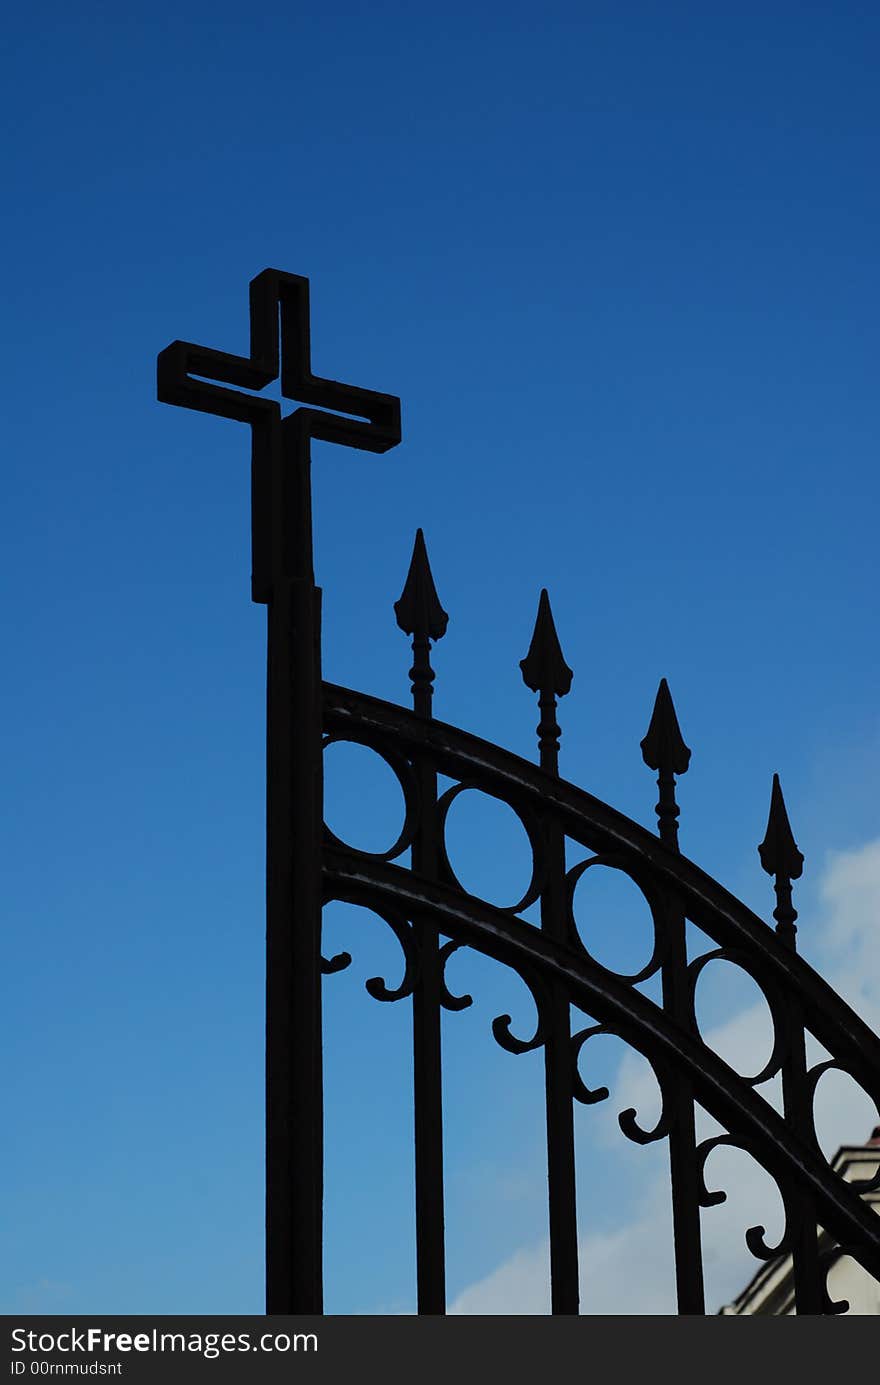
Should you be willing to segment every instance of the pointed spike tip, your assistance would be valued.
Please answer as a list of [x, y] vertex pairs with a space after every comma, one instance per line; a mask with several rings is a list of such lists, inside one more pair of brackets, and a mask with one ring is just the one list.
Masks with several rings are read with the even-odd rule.
[[446, 631], [449, 618], [440, 603], [431, 571], [422, 529], [417, 528], [412, 556], [405, 584], [401, 596], [394, 606], [398, 626], [408, 635], [435, 640], [442, 638]]
[[649, 726], [645, 736], [640, 743], [643, 758], [648, 767], [658, 772], [670, 772], [677, 775], [685, 774], [689, 766], [691, 752], [684, 742], [667, 680], [661, 677]]
[[527, 655], [520, 663], [523, 679], [527, 687], [540, 694], [551, 693], [558, 697], [565, 696], [570, 690], [573, 673], [565, 662], [554, 623], [547, 590], [542, 588], [533, 634]]
[[773, 774], [770, 808], [765, 836], [758, 848], [762, 868], [771, 876], [779, 876], [792, 880], [801, 877], [804, 859], [795, 842], [782, 792], [778, 774]]

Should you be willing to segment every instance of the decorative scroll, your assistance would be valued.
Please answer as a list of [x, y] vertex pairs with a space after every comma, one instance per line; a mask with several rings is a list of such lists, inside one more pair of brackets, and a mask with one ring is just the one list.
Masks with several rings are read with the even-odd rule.
[[827, 1286], [827, 1278], [830, 1271], [839, 1260], [852, 1253], [854, 1248], [837, 1245], [831, 1245], [819, 1252], [818, 1261], [823, 1278], [822, 1283], [822, 1290], [824, 1302], [824, 1312], [829, 1315], [837, 1315], [847, 1313], [850, 1308], [850, 1302], [845, 1299], [835, 1301], [831, 1299]]
[[[404, 959], [404, 974], [398, 986], [391, 989], [382, 977], [372, 977], [366, 980], [365, 989], [374, 999], [384, 1002], [394, 1002], [411, 996], [418, 978], [420, 967], [418, 942], [412, 927], [400, 914], [389, 908], [371, 904], [365, 909], [380, 918], [388, 925], [400, 944]], [[321, 970], [323, 975], [331, 975], [347, 969], [352, 963], [351, 953], [343, 951], [328, 959], [321, 957]], [[324, 903], [332, 902], [332, 895]]]
[[751, 1077], [741, 1074], [742, 1080], [755, 1087], [775, 1077], [780, 1073], [787, 1049], [787, 1039], [785, 1027], [784, 997], [781, 991], [752, 960], [743, 949], [721, 947], [703, 954], [688, 965], [687, 969], [689, 1006], [694, 1028], [698, 1030], [695, 1001], [697, 981], [704, 968], [712, 961], [726, 961], [740, 968], [756, 983], [767, 1006], [773, 1029], [773, 1041], [770, 1056], [758, 1073]]
[[[775, 1245], [769, 1245], [766, 1240], [766, 1228], [762, 1225], [750, 1226], [745, 1232], [745, 1242], [750, 1252], [755, 1258], [766, 1262], [790, 1252], [793, 1242], [792, 1219], [789, 1201], [785, 1190], [778, 1180], [774, 1180], [783, 1203], [784, 1221], [783, 1232]], [[753, 1151], [742, 1141], [728, 1134], [723, 1134], [701, 1141], [696, 1150], [699, 1172], [700, 1194], [700, 1205], [705, 1208], [719, 1206], [727, 1200], [727, 1193], [722, 1190], [708, 1190], [705, 1177], [705, 1168], [709, 1155], [718, 1147], [730, 1147], [754, 1157]]]
[[492, 1023], [492, 1033], [497, 1043], [505, 1050], [515, 1055], [519, 1055], [538, 1049], [544, 1045], [546, 1038], [546, 1018], [550, 1003], [550, 998], [545, 985], [540, 976], [534, 973], [526, 974], [518, 970], [520, 977], [531, 993], [536, 1007], [537, 1016], [535, 1031], [531, 1039], [523, 1040], [514, 1035], [511, 1030], [512, 1018], [508, 1013], [495, 1018]]
[[[661, 1074], [653, 1060], [647, 1060], [661, 1093], [661, 1111], [655, 1125], [648, 1131], [638, 1123], [636, 1108], [627, 1108], [618, 1114], [618, 1123], [622, 1132], [631, 1142], [644, 1146], [665, 1138], [670, 1134], [671, 1118], [667, 1096], [670, 1086], [671, 1075], [665, 1068]], [[573, 1097], [584, 1105], [592, 1105], [609, 1098], [609, 1087], [588, 1088], [581, 1076], [578, 1065], [580, 1054], [590, 1038], [601, 1034], [617, 1038], [623, 1037], [611, 1025], [599, 1023], [585, 1028], [572, 1035], [571, 1046], [573, 1069]]]
[[576, 1100], [585, 1105], [592, 1105], [608, 1099], [610, 1095], [609, 1087], [604, 1086], [589, 1089], [581, 1076], [578, 1064], [580, 1054], [585, 1044], [591, 1037], [601, 1034], [609, 1035], [613, 1031], [605, 1024], [594, 1024], [572, 1035], [571, 1042], [571, 1053], [573, 1076], [573, 1095]]
[[446, 965], [451, 956], [461, 948], [462, 944], [449, 940], [439, 948], [440, 970], [441, 1003], [444, 1009], [457, 1012], [465, 1009], [471, 1006], [473, 1002], [472, 996], [468, 994], [457, 996], [450, 992], [445, 975]]
[[[524, 894], [517, 902], [509, 906], [497, 906], [512, 914], [521, 914], [540, 898], [546, 873], [546, 869], [540, 825], [533, 814], [519, 809], [497, 794], [488, 795], [512, 809], [527, 835], [532, 854], [530, 881]], [[446, 826], [449, 810], [458, 796], [469, 789], [484, 792], [481, 785], [473, 781], [462, 781], [446, 790], [437, 801], [437, 844], [440, 863], [440, 878], [453, 885], [464, 894], [468, 893], [463, 887], [451, 865], [446, 844]]]
[[392, 846], [383, 852], [369, 852], [350, 846], [339, 839], [325, 823], [324, 832], [326, 839], [334, 845], [357, 851], [366, 857], [388, 861], [396, 860], [412, 845], [420, 818], [420, 808], [418, 784], [412, 764], [390, 743], [383, 743], [370, 738], [360, 738], [356, 733], [324, 735], [322, 742], [324, 749], [334, 744], [353, 744], [363, 746], [371, 750], [382, 759], [395, 776], [403, 794], [405, 810], [403, 826]]
[[[820, 1079], [828, 1071], [838, 1071], [852, 1077], [852, 1073], [841, 1063], [833, 1058], [819, 1063], [806, 1071], [806, 1085], [811, 1113], [813, 1109], [817, 1087]], [[862, 1195], [880, 1190], [880, 1162], [872, 1178], [852, 1180], [849, 1185]], [[813, 1131], [815, 1138], [815, 1125]], [[877, 1113], [880, 1114], [880, 1106]]]
[[611, 853], [600, 853], [587, 858], [567, 871], [565, 878], [568, 935], [572, 946], [578, 948], [596, 967], [604, 967], [592, 955], [584, 942], [577, 923], [574, 902], [577, 885], [588, 869], [598, 866], [614, 869], [627, 876], [641, 892], [650, 911], [653, 926], [654, 940], [651, 956], [645, 966], [635, 973], [630, 974], [612, 973], [634, 985], [648, 980], [658, 972], [664, 959], [665, 941], [662, 926], [662, 909], [658, 894], [636, 862], [628, 861], [623, 855]]

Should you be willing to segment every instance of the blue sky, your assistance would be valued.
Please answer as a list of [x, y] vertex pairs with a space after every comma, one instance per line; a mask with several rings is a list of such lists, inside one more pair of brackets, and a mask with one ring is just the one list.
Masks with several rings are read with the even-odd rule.
[[[876, 470], [878, 425], [878, 15], [868, 5], [516, 4], [237, 7], [195, 4], [161, 17], [138, 1], [122, 9], [46, 4], [7, 21], [5, 419], [4, 1026], [13, 1124], [0, 1159], [7, 1204], [0, 1302], [7, 1312], [261, 1312], [262, 1302], [262, 919], [264, 612], [249, 603], [248, 439], [245, 427], [156, 404], [155, 353], [177, 336], [237, 352], [246, 347], [248, 279], [268, 265], [311, 277], [315, 371], [402, 396], [404, 445], [382, 458], [315, 445], [316, 569], [324, 590], [325, 670], [331, 679], [405, 701], [409, 648], [392, 619], [417, 525], [423, 525], [450, 631], [436, 650], [436, 714], [532, 756], [536, 708], [519, 675], [541, 586], [548, 586], [574, 689], [562, 705], [562, 772], [646, 823], [653, 820], [654, 785], [638, 754], [659, 677], [668, 677], [694, 760], [680, 790], [683, 849], [762, 912], [772, 897], [757, 861], [773, 770], [779, 770], [805, 866], [802, 951], [818, 958], [823, 943], [810, 915], [824, 852], [854, 850], [877, 835]], [[407, 1011], [363, 996], [362, 979], [399, 963], [379, 924], [338, 915], [327, 923], [356, 955], [352, 971], [328, 981], [328, 1310], [363, 1312], [412, 1308]], [[496, 1051], [487, 1026], [495, 1012], [529, 1006], [489, 964], [461, 961], [457, 975], [480, 1004], [448, 1022], [450, 1290], [456, 1294], [543, 1233], [539, 1063]], [[522, 851], [511, 824], [464, 802], [452, 836], [468, 884], [512, 898]], [[585, 1227], [606, 1229], [631, 1194], [631, 1150], [600, 1156], [580, 1122]], [[375, 766], [350, 781], [341, 749], [328, 775], [332, 821], [362, 834], [397, 806]], [[595, 946], [637, 955], [645, 921], [610, 890], [593, 910]], [[710, 1011], [719, 1024], [735, 1007], [734, 992], [716, 985]]]

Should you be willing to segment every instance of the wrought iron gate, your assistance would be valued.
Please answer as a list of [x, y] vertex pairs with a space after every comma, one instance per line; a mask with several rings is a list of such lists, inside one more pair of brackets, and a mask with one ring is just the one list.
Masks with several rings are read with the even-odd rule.
[[[746, 1242], [758, 1259], [791, 1253], [799, 1315], [844, 1311], [828, 1297], [816, 1226], [880, 1279], [880, 1221], [859, 1195], [880, 1180], [847, 1185], [831, 1168], [817, 1141], [812, 1106], [818, 1081], [832, 1067], [850, 1075], [880, 1108], [880, 1040], [797, 953], [792, 884], [803, 868], [775, 776], [760, 863], [775, 880], [774, 930], [678, 851], [676, 781], [690, 761], [665, 680], [661, 682], [641, 753], [658, 778], [657, 836], [558, 775], [557, 701], [571, 686], [546, 594], [542, 592], [532, 644], [520, 668], [540, 707], [538, 765], [432, 717], [431, 647], [447, 629], [420, 531], [396, 616], [412, 643], [412, 711], [321, 679], [320, 598], [311, 561], [310, 439], [383, 453], [400, 441], [400, 402], [391, 396], [317, 377], [310, 370], [308, 280], [268, 269], [250, 284], [251, 353], [242, 357], [176, 340], [158, 356], [158, 399], [249, 423], [252, 435], [252, 596], [268, 607], [267, 802], [266, 1237], [267, 1313], [322, 1312], [322, 976], [343, 969], [349, 957], [321, 957], [321, 910], [332, 899], [364, 906], [386, 921], [404, 949], [405, 976], [398, 989], [367, 983], [377, 1000], [412, 999], [418, 1310], [425, 1315], [445, 1312], [440, 1016], [470, 1003], [447, 989], [444, 969], [452, 952], [466, 945], [517, 971], [533, 994], [539, 1016], [535, 1034], [525, 1040], [513, 1035], [507, 1015], [494, 1020], [494, 1039], [514, 1053], [544, 1050], [552, 1312], [571, 1315], [579, 1311], [573, 1103], [602, 1101], [607, 1089], [588, 1090], [578, 1071], [578, 1054], [591, 1035], [615, 1034], [647, 1059], [659, 1083], [663, 1109], [653, 1130], [641, 1128], [632, 1109], [618, 1116], [623, 1133], [638, 1144], [668, 1141], [679, 1313], [705, 1313], [699, 1216], [725, 1196], [705, 1186], [705, 1161], [720, 1143], [745, 1150], [773, 1177], [785, 1208], [784, 1233], [774, 1247], [753, 1227]], [[465, 788], [476, 788], [510, 806], [528, 834], [532, 855], [531, 884], [517, 905], [500, 909], [461, 887], [444, 846], [449, 806]], [[346, 846], [323, 823], [322, 747], [341, 740], [371, 748], [388, 764], [400, 783], [406, 807], [403, 829], [390, 851], [372, 854]], [[702, 970], [713, 958], [732, 962], [751, 976], [767, 1001], [775, 1038], [762, 1072], [744, 1079], [703, 1041], [695, 1013], [695, 986]], [[622, 871], [641, 891], [653, 921], [654, 955], [637, 975], [615, 974], [591, 956], [575, 924], [573, 896], [579, 878], [596, 864]], [[697, 1142], [694, 1103], [699, 1102], [728, 1133]], [[254, 393], [280, 377], [282, 395], [302, 405], [284, 418], [278, 403]], [[717, 946], [694, 958], [687, 955], [687, 919]], [[757, 1089], [781, 1075], [783, 1114]], [[659, 974], [662, 1000], [656, 1004], [636, 987]], [[807, 1034], [826, 1047], [828, 1060], [807, 1062]], [[539, 928], [521, 916], [533, 903], [540, 906]], [[455, 781], [440, 794], [439, 774]]]

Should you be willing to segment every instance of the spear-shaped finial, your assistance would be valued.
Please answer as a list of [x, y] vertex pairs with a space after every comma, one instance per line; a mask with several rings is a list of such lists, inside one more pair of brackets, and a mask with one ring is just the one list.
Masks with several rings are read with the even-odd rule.
[[432, 685], [435, 675], [430, 663], [430, 642], [442, 638], [448, 626], [448, 616], [440, 604], [430, 567], [422, 529], [418, 528], [416, 534], [412, 556], [403, 592], [394, 607], [398, 626], [406, 633], [412, 636], [413, 665], [409, 673], [411, 679], [414, 709], [419, 716], [430, 717], [433, 691]]
[[678, 822], [679, 810], [675, 797], [675, 776], [685, 773], [689, 766], [691, 752], [684, 742], [666, 678], [661, 678], [648, 730], [640, 745], [645, 763], [658, 772], [659, 799], [655, 809], [658, 819], [658, 828], [661, 841], [674, 849], [678, 849]]
[[555, 718], [557, 698], [566, 695], [570, 690], [573, 672], [565, 663], [554, 623], [547, 590], [542, 589], [533, 633], [527, 656], [519, 662], [526, 687], [539, 694], [540, 721], [537, 728], [541, 767], [558, 774], [558, 756], [561, 730]]
[[796, 932], [795, 921], [798, 915], [793, 906], [791, 881], [801, 877], [804, 859], [794, 840], [778, 776], [773, 774], [770, 809], [765, 837], [758, 849], [763, 870], [775, 878], [774, 886], [777, 902], [773, 915], [777, 922], [776, 933], [794, 949]]

